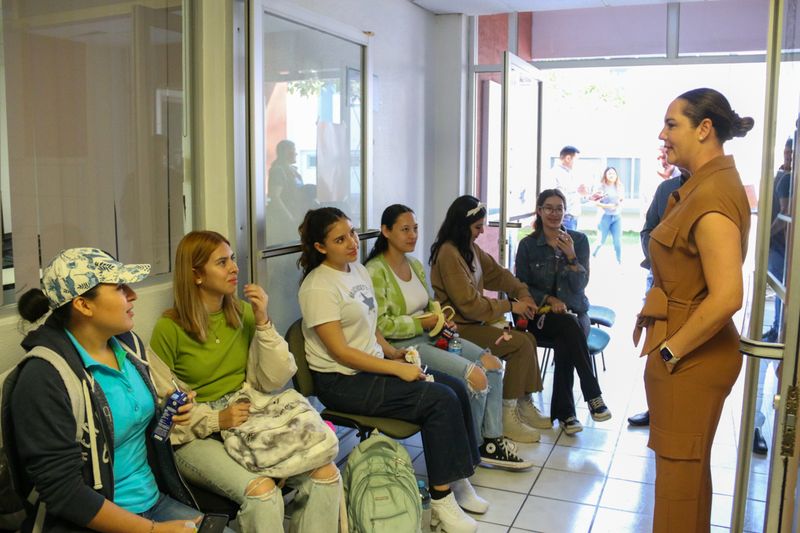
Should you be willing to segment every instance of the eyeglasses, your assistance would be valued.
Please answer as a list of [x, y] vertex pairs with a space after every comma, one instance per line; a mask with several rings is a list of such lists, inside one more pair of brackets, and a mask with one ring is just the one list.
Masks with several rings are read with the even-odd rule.
[[554, 213], [559, 214], [563, 214], [564, 212], [564, 208], [559, 206], [560, 207], [555, 207], [547, 205], [542, 205], [544, 206], [541, 206], [542, 211], [546, 213], [547, 214], [552, 214]]

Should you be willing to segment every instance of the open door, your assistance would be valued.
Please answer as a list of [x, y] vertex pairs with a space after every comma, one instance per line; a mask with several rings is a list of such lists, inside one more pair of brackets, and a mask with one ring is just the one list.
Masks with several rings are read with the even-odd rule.
[[506, 51], [504, 55], [504, 65], [502, 87], [492, 80], [482, 80], [481, 95], [481, 151], [483, 183], [478, 187], [478, 195], [487, 207], [488, 226], [485, 233], [478, 239], [478, 244], [501, 264], [513, 271], [513, 262], [516, 251], [516, 244], [530, 226], [541, 177], [541, 126], [542, 82], [539, 71], [517, 56]]

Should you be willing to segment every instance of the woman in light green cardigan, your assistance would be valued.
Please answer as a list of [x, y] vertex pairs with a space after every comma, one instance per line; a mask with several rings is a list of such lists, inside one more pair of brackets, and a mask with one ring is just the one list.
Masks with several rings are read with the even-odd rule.
[[[528, 468], [532, 465], [516, 455], [512, 444], [504, 439], [502, 420], [502, 364], [491, 352], [462, 339], [462, 355], [458, 355], [436, 347], [427, 332], [436, 325], [438, 317], [424, 314], [432, 308], [423, 264], [406, 254], [414, 251], [417, 239], [417, 222], [411, 209], [398, 203], [385, 209], [382, 218], [381, 232], [366, 262], [374, 286], [378, 307], [378, 327], [384, 337], [397, 348], [416, 346], [423, 364], [463, 380], [469, 391], [474, 422], [483, 462], [516, 470]], [[536, 442], [539, 434], [532, 428], [523, 426], [508, 437], [524, 442]]]

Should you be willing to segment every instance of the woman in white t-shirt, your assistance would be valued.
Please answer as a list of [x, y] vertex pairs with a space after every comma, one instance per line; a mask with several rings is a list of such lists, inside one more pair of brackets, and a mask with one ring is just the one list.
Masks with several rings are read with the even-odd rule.
[[[356, 414], [402, 419], [420, 425], [432, 500], [432, 513], [447, 532], [473, 532], [477, 530], [477, 522], [461, 510], [459, 504], [472, 508], [481, 503], [466, 479], [474, 473], [475, 466], [480, 462], [467, 391], [462, 382], [445, 374], [433, 372], [435, 382], [426, 381], [425, 373], [416, 365], [404, 361], [405, 350], [394, 349], [377, 330], [377, 305], [370, 277], [365, 267], [358, 262], [359, 238], [348, 217], [339, 209], [326, 207], [308, 211], [300, 228], [302, 251], [298, 264], [302, 267], [304, 277], [299, 294], [307, 358], [313, 376], [318, 398], [329, 408]], [[455, 496], [450, 487], [455, 482], [467, 489]]]
[[[489, 351], [463, 338], [461, 353], [452, 353], [446, 346], [438, 347], [428, 332], [437, 325], [438, 317], [432, 314], [425, 315], [432, 303], [423, 265], [420, 261], [408, 255], [414, 251], [417, 242], [418, 224], [413, 210], [405, 205], [395, 204], [384, 209], [381, 220], [381, 231], [365, 263], [372, 280], [378, 307], [378, 328], [382, 335], [396, 348], [416, 347], [423, 364], [462, 380], [470, 393], [470, 402], [482, 462], [513, 470], [523, 470], [531, 467], [532, 463], [521, 458], [515, 452], [515, 445], [504, 438], [502, 414], [503, 377], [502, 362]], [[539, 437], [538, 432], [520, 422], [507, 437], [522, 442], [536, 442]], [[455, 329], [455, 324], [451, 322], [448, 327]]]

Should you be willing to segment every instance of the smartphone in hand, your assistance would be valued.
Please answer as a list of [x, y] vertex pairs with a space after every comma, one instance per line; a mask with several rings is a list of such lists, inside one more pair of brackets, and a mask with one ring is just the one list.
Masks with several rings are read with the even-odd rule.
[[198, 533], [223, 533], [230, 518], [225, 514], [221, 514], [209, 513], [204, 515], [199, 527]]

